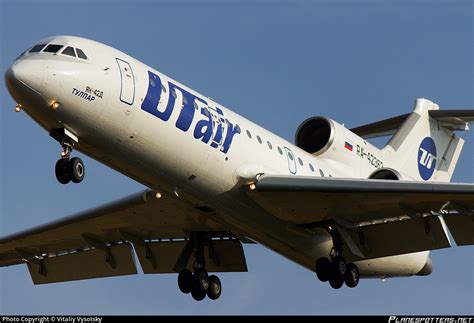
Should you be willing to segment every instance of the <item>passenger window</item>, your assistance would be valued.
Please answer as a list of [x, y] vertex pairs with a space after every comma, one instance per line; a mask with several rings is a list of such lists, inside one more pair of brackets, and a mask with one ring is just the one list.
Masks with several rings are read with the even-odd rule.
[[36, 45], [29, 51], [30, 53], [39, 52], [44, 48], [45, 45], [46, 47], [46, 44], [38, 44], [40, 45]]
[[322, 177], [324, 177], [325, 176], [323, 171], [320, 169], [319, 168], [319, 172]]
[[313, 171], [314, 173], [314, 168], [312, 164], [310, 162], [309, 167], [312, 173]]
[[278, 146], [278, 151], [280, 155], [283, 155], [283, 153], [282, 149]]
[[64, 55], [73, 56], [71, 57], [76, 57], [76, 55], [73, 47], [68, 46], [67, 48], [62, 51], [62, 54]]
[[288, 151], [288, 156], [291, 161], [295, 160], [294, 159], [293, 155], [289, 152]]
[[261, 140], [260, 136], [257, 135], [257, 139], [260, 144], [262, 144], [262, 138]]
[[77, 48], [76, 47], [77, 56], [82, 59], [87, 59], [87, 57], [83, 51], [81, 49]]
[[64, 45], [51, 44], [47, 46], [43, 51], [44, 52], [53, 53], [57, 53], [63, 46]]
[[301, 158], [299, 156], [298, 159], [299, 163], [302, 167], [303, 166], [303, 162]]
[[270, 150], [272, 149], [272, 144], [268, 141], [267, 140], [267, 144]]
[[252, 136], [249, 130], [246, 131], [248, 137], [249, 137], [251, 140]]

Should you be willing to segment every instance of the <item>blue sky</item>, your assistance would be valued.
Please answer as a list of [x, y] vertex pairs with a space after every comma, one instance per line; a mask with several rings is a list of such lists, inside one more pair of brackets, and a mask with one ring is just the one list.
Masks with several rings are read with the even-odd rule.
[[[241, 1], [49, 1], [0, 0], [0, 69], [3, 73], [18, 54], [41, 38], [63, 34], [86, 37], [114, 46], [291, 141], [300, 122], [312, 115], [328, 116], [350, 127], [411, 111], [416, 97], [426, 97], [438, 103], [441, 108], [474, 108], [474, 52], [474, 4], [470, 1]], [[427, 314], [474, 314], [474, 251], [471, 246], [431, 252], [435, 270], [431, 276], [386, 280], [363, 280], [356, 289], [334, 290], [318, 281], [313, 273], [260, 246], [245, 246], [249, 273], [220, 274], [224, 295], [216, 302], [208, 300], [198, 303], [177, 290], [176, 275], [140, 275], [38, 286], [32, 284], [26, 266], [0, 268], [0, 313], [9, 314], [77, 313], [94, 314]], [[0, 88], [0, 154], [0, 234], [3, 235], [46, 222], [142, 189], [141, 185], [85, 156], [87, 175], [82, 185], [63, 186], [56, 182], [53, 169], [60, 151], [59, 145], [23, 113], [13, 113], [14, 103], [3, 84]], [[472, 133], [461, 134], [467, 141], [453, 181], [474, 182], [474, 137]]]

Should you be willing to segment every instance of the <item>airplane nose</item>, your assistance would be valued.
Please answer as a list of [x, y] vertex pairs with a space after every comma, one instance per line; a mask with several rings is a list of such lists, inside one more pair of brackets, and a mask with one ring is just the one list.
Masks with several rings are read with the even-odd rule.
[[16, 81], [15, 74], [15, 69], [14, 65], [16, 64], [14, 64], [10, 66], [5, 73], [4, 78], [5, 76], [5, 81], [7, 86], [11, 93], [11, 89], [14, 85], [15, 79]]
[[5, 74], [5, 79], [7, 83], [8, 84], [14, 86], [16, 82], [20, 82], [26, 85], [31, 87], [33, 79], [32, 74], [33, 71], [29, 70], [27, 65], [29, 65], [30, 64], [25, 64], [25, 62], [14, 62], [8, 69]]
[[32, 92], [37, 95], [42, 95], [39, 91], [42, 82], [41, 75], [34, 67], [34, 62], [24, 61], [20, 60], [13, 63], [7, 70], [4, 75], [6, 84], [9, 91], [14, 98], [19, 101], [22, 96], [26, 94], [25, 91], [32, 95]]
[[5, 82], [10, 93], [17, 103], [23, 104], [28, 101], [33, 102], [40, 103], [44, 100], [42, 93], [43, 90], [42, 85], [42, 77], [43, 73], [39, 70], [40, 66], [38, 66], [37, 62], [25, 60], [20, 60], [13, 63], [5, 72]]

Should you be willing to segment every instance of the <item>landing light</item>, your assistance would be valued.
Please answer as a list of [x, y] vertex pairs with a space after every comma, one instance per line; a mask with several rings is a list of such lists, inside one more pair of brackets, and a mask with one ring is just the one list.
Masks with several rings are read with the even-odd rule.
[[251, 183], [249, 186], [250, 190], [255, 190], [256, 188], [256, 187], [255, 183]]
[[156, 198], [159, 199], [163, 196], [162, 195], [160, 192], [157, 192], [155, 195]]
[[23, 109], [22, 108], [21, 104], [17, 104], [15, 107], [15, 112], [19, 112]]
[[55, 110], [58, 108], [59, 108], [60, 104], [59, 102], [54, 100], [51, 105], [51, 108]]

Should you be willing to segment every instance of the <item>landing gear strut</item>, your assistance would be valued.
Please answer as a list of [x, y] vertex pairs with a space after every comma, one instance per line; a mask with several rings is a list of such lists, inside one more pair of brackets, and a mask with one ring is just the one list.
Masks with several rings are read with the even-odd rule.
[[[60, 142], [62, 147], [61, 158], [56, 162], [55, 169], [55, 174], [58, 181], [62, 184], [66, 184], [71, 181], [74, 183], [79, 183], [83, 180], [85, 173], [85, 167], [83, 162], [80, 158], [76, 157], [71, 158], [71, 154], [75, 141], [70, 138], [66, 135], [62, 135]], [[54, 137], [56, 135], [51, 135]]]
[[178, 286], [181, 291], [186, 294], [191, 293], [191, 296], [197, 301], [202, 301], [207, 295], [209, 299], [214, 300], [218, 299], [220, 297], [222, 290], [222, 286], [219, 278], [214, 275], [209, 276], [207, 271], [205, 268], [204, 246], [207, 245], [212, 255], [212, 248], [210, 236], [204, 233], [198, 232], [193, 232], [190, 236], [189, 240], [178, 260], [175, 266], [175, 270], [186, 265], [193, 253], [195, 257], [194, 272], [192, 272], [186, 268], [179, 269], [178, 280]]
[[321, 257], [316, 261], [315, 268], [316, 275], [320, 281], [325, 282], [329, 281], [330, 286], [336, 289], [340, 289], [345, 282], [348, 287], [353, 288], [357, 286], [359, 281], [359, 272], [357, 266], [352, 263], [347, 264], [342, 255], [342, 245], [338, 232], [331, 227], [328, 227], [328, 232], [332, 235], [334, 248], [331, 252], [331, 260], [325, 257]]

